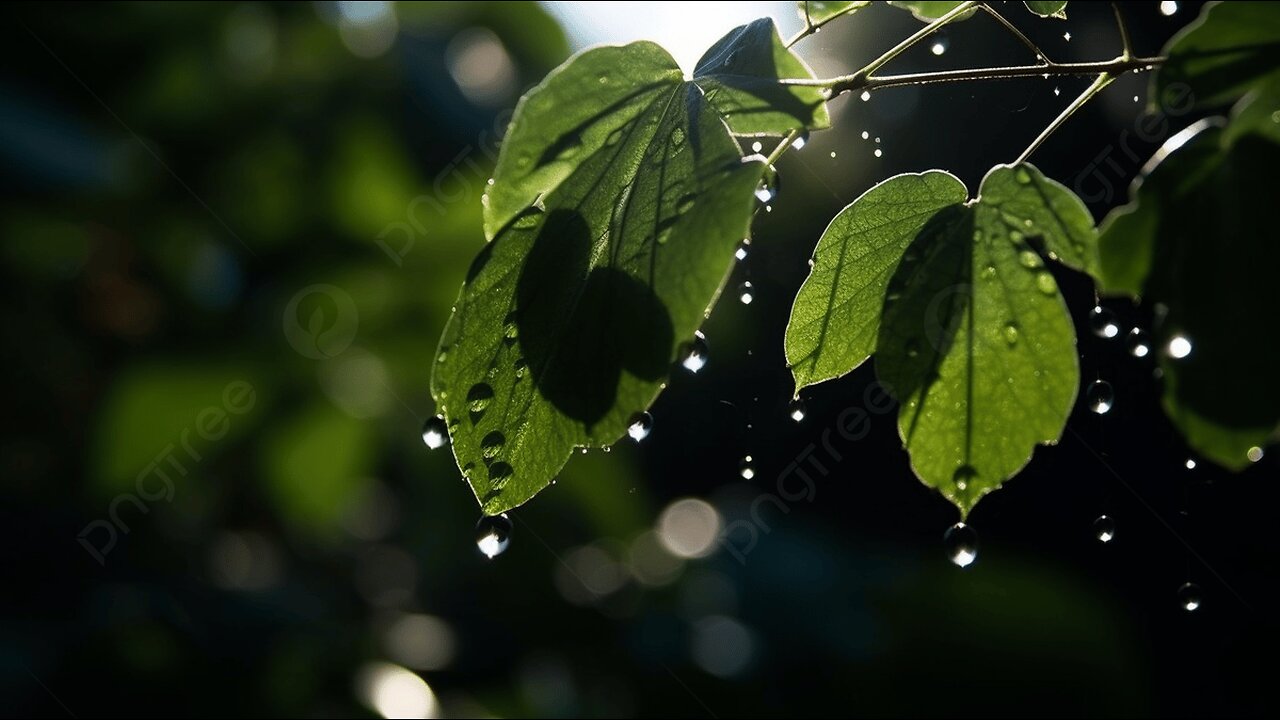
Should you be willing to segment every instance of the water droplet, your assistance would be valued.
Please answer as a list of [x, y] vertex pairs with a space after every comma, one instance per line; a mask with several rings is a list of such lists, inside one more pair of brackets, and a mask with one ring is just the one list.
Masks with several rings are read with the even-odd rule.
[[739, 467], [739, 473], [743, 479], [750, 480], [754, 478], [755, 470], [752, 456], [748, 455], [741, 460]]
[[682, 347], [680, 364], [691, 373], [697, 373], [705, 366], [708, 361], [709, 347], [701, 331], [695, 333], [695, 338]]
[[796, 398], [791, 401], [788, 407], [788, 416], [796, 423], [803, 421], [806, 415], [806, 407], [802, 400]]
[[1194, 612], [1202, 606], [1203, 600], [1201, 589], [1196, 583], [1186, 582], [1177, 590], [1177, 597], [1179, 606], [1184, 610], [1188, 612]]
[[1114, 539], [1116, 531], [1116, 524], [1114, 518], [1104, 514], [1096, 519], [1093, 524], [1094, 533], [1097, 540], [1102, 543], [1108, 543]]
[[878, 158], [882, 157], [883, 153], [883, 152], [880, 148], [876, 148], [874, 151], [874, 155], [877, 159]]
[[1069, 31], [1064, 33], [1064, 38], [1068, 43], [1071, 39], [1071, 34]]
[[1140, 358], [1146, 357], [1150, 352], [1150, 342], [1147, 333], [1140, 328], [1135, 327], [1131, 330], [1126, 339], [1126, 346], [1128, 351], [1132, 356]]
[[1134, 103], [1138, 103], [1140, 100], [1140, 99], [1138, 95], [1134, 95], [1133, 97], [1133, 101]]
[[940, 56], [946, 52], [949, 46], [949, 41], [947, 37], [940, 35], [935, 39], [930, 48], [933, 55]]
[[977, 475], [977, 471], [970, 465], [966, 464], [959, 467], [953, 474], [953, 483], [959, 491], [963, 492], [968, 490], [969, 485]]
[[948, 557], [952, 563], [961, 568], [967, 567], [976, 560], [978, 549], [978, 537], [976, 531], [961, 521], [947, 529], [944, 535], [944, 544]]
[[1055, 96], [1060, 96], [1061, 92], [1060, 88], [1058, 87], [1053, 87], [1053, 92]]
[[748, 254], [748, 248], [750, 244], [750, 239], [744, 239], [735, 252], [735, 258], [739, 261], [745, 260]]
[[512, 530], [512, 524], [506, 513], [494, 516], [483, 516], [476, 525], [476, 545], [480, 552], [488, 558], [492, 559], [501, 554], [509, 547]]
[[1186, 469], [1193, 470], [1197, 467], [1197, 462], [1193, 459], [1190, 458], [1186, 460], [1185, 465]]
[[738, 289], [740, 302], [745, 305], [749, 305], [754, 300], [753, 289], [753, 284], [749, 281], [745, 281], [740, 284]]
[[773, 182], [765, 181], [760, 184], [755, 191], [756, 198], [762, 203], [769, 203], [777, 197], [777, 183], [775, 177]]
[[1004, 334], [1004, 338], [1008, 345], [1012, 346], [1016, 344], [1019, 336], [1019, 329], [1016, 323], [1011, 321], [1005, 325], [1003, 332]]
[[647, 438], [651, 431], [653, 426], [653, 419], [651, 414], [647, 412], [641, 412], [632, 416], [627, 432], [634, 441], [639, 442]]
[[870, 91], [864, 90], [861, 95], [861, 100], [865, 102], [870, 100], [871, 96]]
[[807, 143], [809, 138], [809, 133], [804, 130], [792, 143], [792, 147], [797, 150], [803, 149]]
[[504, 320], [504, 326], [503, 330], [504, 336], [504, 343], [509, 346], [515, 343], [518, 337], [518, 326], [516, 320], [516, 313], [512, 312], [507, 315]]
[[1015, 177], [1018, 183], [1025, 185], [1030, 183], [1031, 177], [1028, 171], [1024, 167], [1019, 167], [1015, 173]]
[[1057, 290], [1057, 286], [1051, 274], [1046, 270], [1041, 270], [1037, 275], [1036, 280], [1037, 288], [1043, 293], [1047, 295], [1053, 295]]
[[1167, 16], [1165, 17], [1171, 16], [1177, 13], [1179, 8], [1178, 3], [1172, 0], [1165, 0], [1160, 2], [1159, 9], [1162, 15]]
[[482, 455], [487, 460], [492, 460], [500, 453], [505, 444], [505, 437], [501, 432], [493, 431], [484, 436], [481, 442]]
[[1255, 446], [1248, 449], [1246, 456], [1249, 461], [1253, 463], [1259, 462], [1264, 456], [1264, 452], [1262, 448], [1257, 446]]
[[874, 143], [876, 144], [880, 144], [881, 142], [881, 138], [878, 136], [877, 135], [874, 139]]
[[1114, 392], [1111, 385], [1106, 381], [1102, 380], [1098, 380], [1091, 384], [1087, 391], [1086, 398], [1089, 409], [1093, 412], [1100, 415], [1105, 414], [1111, 409], [1114, 403]]
[[1029, 269], [1039, 269], [1043, 264], [1039, 256], [1032, 250], [1027, 250], [1022, 250], [1019, 254], [1019, 260], [1022, 266]]
[[494, 395], [492, 387], [487, 384], [481, 383], [472, 386], [468, 393], [467, 400], [472, 422], [477, 422], [486, 410]]
[[439, 363], [444, 363], [447, 359], [448, 355], [447, 351], [443, 350], [438, 354], [437, 361]]
[[437, 449], [445, 445], [448, 439], [447, 428], [444, 419], [438, 415], [427, 419], [422, 428], [422, 438], [425, 445], [430, 449]]
[[997, 276], [997, 270], [995, 266], [989, 264], [981, 271], [981, 277], [985, 280], [994, 280]]
[[755, 153], [761, 153], [763, 149], [763, 144], [759, 141], [754, 141], [751, 146], [752, 151]]
[[1186, 357], [1191, 354], [1193, 347], [1191, 341], [1183, 335], [1175, 335], [1169, 342], [1167, 347], [1168, 353], [1173, 359], [1181, 359]]
[[837, 157], [837, 153], [834, 151], [832, 151], [830, 152], [830, 156], [833, 160], [834, 159]]
[[1096, 336], [1108, 339], [1115, 338], [1121, 330], [1115, 315], [1112, 311], [1097, 304], [1091, 311], [1089, 317], [1090, 328]]
[[865, 131], [862, 131], [861, 136], [863, 140], [868, 140], [870, 136], [868, 131], [863, 130]]

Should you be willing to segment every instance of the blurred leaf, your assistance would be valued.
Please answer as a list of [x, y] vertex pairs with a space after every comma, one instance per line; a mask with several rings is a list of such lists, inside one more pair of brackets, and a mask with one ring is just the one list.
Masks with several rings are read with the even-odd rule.
[[278, 513], [294, 526], [304, 531], [322, 535], [337, 530], [343, 511], [360, 496], [373, 462], [372, 429], [368, 423], [349, 416], [327, 404], [315, 404], [291, 420], [283, 422], [266, 439], [264, 447], [263, 472]]
[[404, 218], [419, 191], [420, 181], [408, 159], [409, 154], [397, 141], [394, 132], [381, 121], [368, 117], [363, 117], [341, 124], [337, 132], [335, 155], [328, 171], [331, 195], [330, 211], [341, 229], [350, 237], [371, 244], [387, 229], [390, 223]]
[[649, 42], [590, 50], [569, 61], [521, 100], [488, 197], [487, 217], [494, 239], [477, 257], [442, 340], [431, 390], [449, 423], [455, 457], [487, 514], [520, 505], [550, 483], [576, 446], [607, 446], [623, 435], [632, 415], [645, 409], [658, 394], [681, 342], [691, 338], [726, 278], [735, 245], [747, 234], [762, 163], [745, 162], [722, 120], [666, 51]]
[[966, 202], [967, 190], [959, 180], [941, 170], [893, 177], [864, 194], [833, 220], [815, 251], [814, 269], [797, 297], [787, 335], [787, 350], [798, 388], [855, 369], [875, 350], [877, 375], [901, 403], [899, 426], [918, 478], [947, 497], [966, 515], [982, 496], [1023, 468], [1037, 444], [1057, 441], [1073, 404], [1079, 379], [1073, 324], [1055, 282], [1031, 244], [1036, 239], [1050, 256], [1078, 269], [1096, 268], [1095, 232], [1088, 211], [1074, 195], [1030, 166], [996, 166], [983, 180], [977, 200]]
[[[1104, 222], [1101, 237], [1103, 278], [1107, 289], [1141, 296], [1163, 310], [1155, 329], [1165, 381], [1164, 408], [1195, 450], [1227, 468], [1239, 469], [1249, 464], [1248, 451], [1273, 441], [1280, 422], [1280, 377], [1274, 372], [1280, 361], [1280, 326], [1273, 312], [1253, 313], [1251, 309], [1280, 307], [1280, 288], [1272, 274], [1280, 259], [1280, 246], [1271, 240], [1274, 172], [1280, 160], [1280, 145], [1260, 133], [1226, 131], [1213, 122], [1202, 122], [1171, 138], [1131, 189], [1131, 203], [1113, 212]], [[1169, 348], [1174, 337], [1188, 342], [1176, 353]], [[1253, 113], [1236, 116], [1248, 123]]]
[[1067, 0], [1052, 0], [1050, 1], [1028, 1], [1024, 3], [1031, 12], [1042, 17], [1052, 17], [1062, 19], [1066, 18], [1065, 8], [1067, 4]]
[[1280, 77], [1280, 4], [1271, 2], [1220, 2], [1207, 4], [1198, 18], [1171, 39], [1163, 51], [1168, 60], [1157, 72], [1153, 80], [1153, 98], [1164, 99], [1171, 93], [1184, 94], [1178, 86], [1187, 86], [1195, 107], [1209, 107], [1232, 102], [1262, 82]]
[[813, 25], [819, 25], [827, 22], [841, 15], [854, 13], [872, 3], [868, 0], [835, 2], [817, 1], [813, 2], [802, 0], [796, 3], [800, 18]]
[[[909, 11], [918, 19], [924, 22], [928, 22], [939, 18], [964, 3], [957, 1], [905, 0], [890, 0], [889, 4]], [[956, 18], [956, 20], [970, 19], [977, 11], [976, 7]]]

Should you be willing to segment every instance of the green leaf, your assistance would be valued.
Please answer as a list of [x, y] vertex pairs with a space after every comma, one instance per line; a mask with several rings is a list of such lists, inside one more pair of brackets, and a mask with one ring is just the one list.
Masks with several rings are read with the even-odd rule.
[[1042, 17], [1050, 17], [1062, 19], [1066, 19], [1066, 15], [1065, 8], [1067, 4], [1067, 0], [1058, 0], [1054, 1], [1028, 1], [1024, 3], [1031, 12]]
[[[939, 18], [964, 3], [958, 2], [923, 0], [890, 0], [889, 4], [896, 7], [910, 11], [918, 19], [924, 22], [928, 22]], [[956, 18], [956, 20], [962, 20], [970, 18], [977, 12], [977, 7]]]
[[823, 88], [781, 84], [780, 79], [813, 79], [813, 74], [800, 58], [785, 47], [772, 20], [763, 18], [733, 30], [704, 53], [696, 65], [694, 79], [714, 109], [722, 115], [734, 134], [749, 136], [783, 135], [796, 128], [823, 129], [830, 126]]
[[1036, 445], [1058, 440], [1076, 396], [1079, 379], [1073, 324], [1054, 280], [1035, 248], [1077, 269], [1097, 270], [1096, 235], [1086, 207], [1066, 189], [1029, 165], [996, 167], [983, 179], [978, 199], [966, 202], [969, 193], [958, 179], [942, 171], [896, 176], [873, 188], [840, 213], [820, 239], [812, 272], [798, 295], [787, 332], [787, 350], [798, 388], [851, 371], [875, 352], [878, 377], [901, 403], [899, 428], [918, 478], [950, 499], [965, 516], [978, 500], [1024, 467]]
[[852, 14], [871, 4], [870, 0], [865, 0], [850, 2], [828, 2], [820, 1], [810, 2], [802, 0], [796, 3], [800, 17], [810, 26], [820, 25], [844, 14]]
[[747, 235], [764, 163], [742, 156], [721, 112], [729, 112], [736, 129], [781, 131], [826, 119], [806, 105], [803, 114], [739, 112], [749, 94], [766, 95], [782, 85], [744, 83], [743, 77], [764, 77], [767, 56], [786, 71], [796, 66], [778, 62], [776, 32], [767, 20], [739, 28], [710, 52], [733, 72], [724, 74], [705, 59], [695, 80], [686, 82], [674, 60], [659, 46], [646, 42], [587, 50], [556, 70], [519, 102], [486, 202], [486, 230], [493, 238], [475, 260], [442, 340], [432, 382], [432, 393], [447, 420], [456, 459], [486, 513], [499, 513], [524, 503], [553, 480], [575, 447], [604, 447], [622, 437], [633, 416], [655, 400], [683, 343], [691, 340], [726, 279], [736, 245]]
[[1152, 98], [1165, 99], [1175, 94], [1180, 97], [1189, 93], [1194, 107], [1212, 107], [1235, 101], [1258, 84], [1280, 76], [1280, 4], [1271, 2], [1223, 2], [1207, 4], [1199, 18], [1172, 38], [1162, 52], [1168, 59], [1154, 76]]
[[[1280, 145], [1259, 132], [1235, 132], [1214, 121], [1204, 121], [1169, 139], [1133, 186], [1130, 204], [1113, 212], [1102, 225], [1102, 275], [1107, 289], [1139, 296], [1161, 309], [1154, 332], [1165, 384], [1163, 400], [1167, 413], [1196, 451], [1227, 468], [1239, 469], [1249, 464], [1248, 451], [1274, 441], [1280, 421], [1280, 323], [1272, 309], [1280, 306], [1280, 284], [1275, 283], [1274, 268], [1280, 265], [1280, 246], [1273, 242], [1274, 172], [1280, 160]], [[1252, 119], [1252, 114], [1239, 113], [1236, 121]]]

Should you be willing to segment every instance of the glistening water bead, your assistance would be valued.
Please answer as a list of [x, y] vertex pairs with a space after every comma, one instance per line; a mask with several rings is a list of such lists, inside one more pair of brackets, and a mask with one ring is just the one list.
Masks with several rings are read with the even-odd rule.
[[512, 524], [506, 513], [492, 516], [483, 516], [476, 525], [476, 546], [482, 554], [491, 559], [502, 553], [509, 547], [512, 528]]
[[1101, 306], [1095, 306], [1091, 312], [1089, 317], [1090, 327], [1096, 336], [1108, 339], [1114, 338], [1120, 333], [1120, 328], [1115, 315], [1112, 311]]
[[806, 413], [806, 409], [803, 401], [797, 398], [792, 400], [788, 408], [788, 415], [793, 421], [798, 423], [804, 420]]
[[1110, 542], [1114, 539], [1116, 531], [1116, 524], [1114, 518], [1104, 514], [1098, 517], [1093, 523], [1093, 527], [1096, 539], [1100, 542], [1105, 544]]
[[1110, 383], [1102, 380], [1096, 380], [1089, 388], [1086, 395], [1086, 399], [1090, 410], [1098, 415], [1105, 414], [1113, 407], [1114, 401], [1114, 392]]
[[1197, 610], [1202, 606], [1203, 598], [1201, 589], [1196, 583], [1186, 582], [1177, 590], [1177, 598], [1179, 606], [1184, 610], [1188, 612], [1193, 612]]
[[653, 426], [653, 419], [651, 414], [647, 412], [642, 412], [633, 416], [627, 432], [634, 441], [639, 442], [647, 438], [651, 431]]
[[976, 531], [961, 521], [949, 528], [944, 534], [944, 544], [949, 560], [957, 566], [963, 568], [968, 566], [976, 560], [978, 549], [978, 537]]
[[743, 479], [750, 480], [754, 478], [755, 472], [752, 456], [748, 455], [741, 460], [739, 467], [740, 474]]
[[445, 420], [442, 417], [436, 416], [427, 419], [422, 428], [422, 438], [424, 443], [428, 448], [433, 450], [441, 447], [446, 444], [448, 438]]
[[680, 363], [688, 372], [697, 373], [705, 366], [708, 360], [709, 348], [704, 336], [699, 330], [692, 341], [683, 346]]
[[745, 305], [749, 305], [754, 300], [754, 289], [752, 283], [749, 281], [745, 281], [740, 284], [738, 289], [740, 302]]
[[1135, 327], [1129, 333], [1126, 340], [1126, 346], [1129, 353], [1133, 356], [1139, 358], [1146, 357], [1150, 352], [1151, 344], [1147, 333], [1140, 328]]

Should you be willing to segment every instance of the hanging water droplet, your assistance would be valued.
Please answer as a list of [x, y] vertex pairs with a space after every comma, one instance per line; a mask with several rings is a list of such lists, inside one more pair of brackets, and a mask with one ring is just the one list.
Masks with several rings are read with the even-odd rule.
[[1181, 359], [1186, 357], [1191, 354], [1193, 347], [1191, 341], [1183, 335], [1175, 335], [1169, 342], [1167, 347], [1168, 353], [1173, 359]]
[[878, 136], [877, 135], [874, 139], [874, 143], [876, 144], [880, 144], [881, 142], [881, 138]]
[[653, 426], [653, 420], [652, 415], [648, 412], [641, 412], [632, 416], [627, 432], [634, 441], [639, 442], [647, 438], [651, 431]]
[[1134, 95], [1133, 97], [1133, 101], [1134, 103], [1138, 103], [1140, 100], [1140, 99], [1138, 95]]
[[768, 203], [774, 200], [778, 196], [780, 182], [777, 173], [773, 172], [761, 181], [755, 192], [756, 198], [762, 203]]
[[1184, 611], [1193, 612], [1200, 608], [1203, 602], [1201, 589], [1196, 583], [1186, 582], [1177, 591], [1178, 604]]
[[488, 558], [492, 559], [503, 552], [509, 547], [512, 528], [512, 523], [505, 513], [498, 515], [481, 517], [476, 526], [476, 545], [480, 552]]
[[739, 474], [743, 479], [750, 480], [754, 478], [755, 472], [753, 460], [752, 456], [746, 455], [741, 461], [739, 465]]
[[1193, 459], [1190, 458], [1186, 460], [1185, 465], [1186, 469], [1193, 470], [1197, 467], [1197, 462]]
[[1108, 339], [1115, 338], [1121, 330], [1115, 315], [1112, 311], [1097, 304], [1091, 311], [1089, 317], [1090, 326], [1093, 333], [1099, 337]]
[[808, 142], [809, 134], [807, 131], [803, 131], [792, 143], [792, 147], [797, 150], [803, 149]]
[[961, 521], [949, 528], [944, 534], [944, 544], [948, 557], [952, 563], [961, 568], [967, 567], [976, 560], [978, 549], [978, 537], [976, 531]]
[[870, 91], [864, 90], [861, 95], [861, 100], [865, 102], [870, 100], [871, 96]]
[[864, 130], [861, 134], [861, 138], [864, 140], [868, 140], [870, 136], [869, 132]]
[[438, 415], [427, 419], [424, 424], [422, 430], [422, 438], [424, 443], [428, 448], [433, 450], [442, 447], [447, 441], [448, 437], [446, 424], [444, 419]]
[[1264, 452], [1262, 448], [1257, 446], [1253, 446], [1247, 450], [1246, 457], [1250, 462], [1255, 463], [1259, 462], [1264, 456]]
[[504, 344], [510, 346], [518, 339], [518, 326], [516, 320], [516, 313], [508, 313], [504, 320]]
[[1069, 31], [1064, 33], [1064, 40], [1068, 42], [1071, 40], [1071, 34]]
[[1116, 524], [1113, 518], [1105, 514], [1098, 517], [1093, 523], [1093, 527], [1096, 539], [1103, 544], [1108, 543], [1114, 539], [1116, 530]]
[[877, 147], [874, 151], [874, 155], [877, 159], [878, 158], [882, 157], [883, 153], [881, 149]]
[[752, 151], [755, 153], [761, 153], [763, 148], [762, 142], [758, 141], [754, 141], [751, 146]]
[[788, 407], [788, 414], [791, 419], [797, 423], [803, 421], [806, 415], [806, 409], [803, 401], [798, 398], [791, 401]]
[[832, 151], [830, 152], [830, 156], [833, 160], [834, 159], [837, 157], [837, 153], [834, 151]]
[[1160, 2], [1159, 9], [1162, 15], [1167, 17], [1176, 14], [1178, 11], [1179, 7], [1178, 3], [1172, 0], [1165, 0]]
[[736, 250], [735, 253], [735, 258], [739, 261], [745, 260], [748, 254], [748, 248], [750, 244], [750, 239], [744, 239]]
[[1098, 380], [1091, 384], [1087, 392], [1086, 399], [1090, 410], [1098, 415], [1105, 414], [1111, 409], [1114, 403], [1114, 393], [1112, 387], [1109, 382], [1102, 380]]
[[938, 35], [932, 44], [930, 48], [933, 55], [940, 56], [946, 52], [949, 46], [949, 41], [947, 37], [942, 35]]
[[1132, 356], [1140, 358], [1146, 357], [1150, 352], [1150, 342], [1147, 333], [1140, 328], [1135, 327], [1131, 330], [1126, 339], [1126, 346], [1128, 351]]
[[709, 350], [708, 345], [702, 333], [698, 330], [693, 341], [684, 344], [682, 350], [680, 364], [691, 373], [698, 373], [707, 363]]
[[749, 305], [754, 300], [753, 289], [753, 284], [749, 281], [744, 281], [739, 286], [738, 290], [740, 302], [745, 305]]

